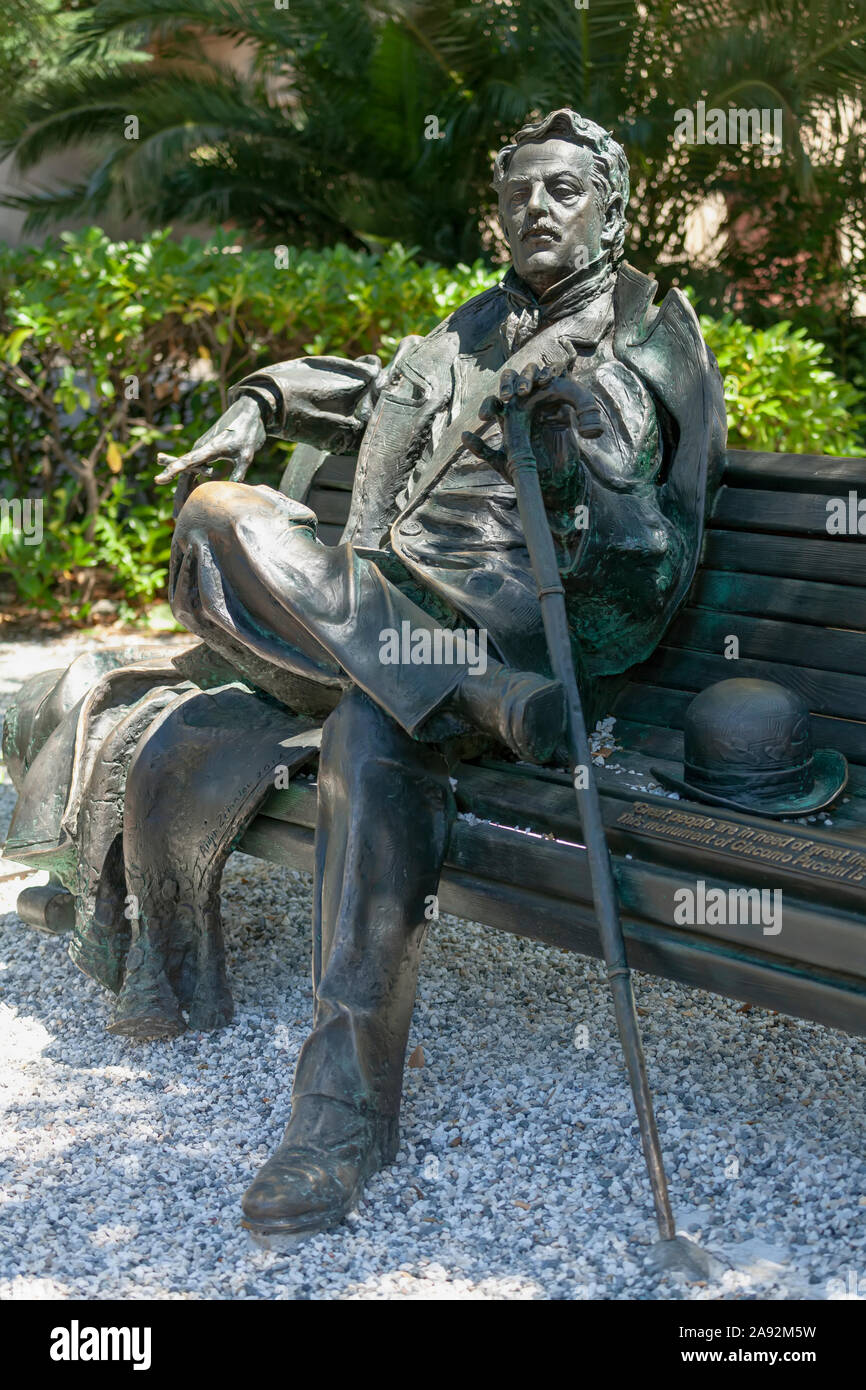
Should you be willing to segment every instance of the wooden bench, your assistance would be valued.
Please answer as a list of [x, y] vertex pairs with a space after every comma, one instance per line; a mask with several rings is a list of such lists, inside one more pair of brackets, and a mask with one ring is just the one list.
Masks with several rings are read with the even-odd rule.
[[[597, 770], [632, 967], [866, 1036], [866, 546], [860, 538], [827, 535], [827, 498], [866, 493], [866, 460], [731, 452], [707, 532], [701, 564], [687, 602], [651, 659], [636, 671], [611, 710], [617, 748]], [[457, 768], [458, 811], [439, 895], [441, 910], [570, 950], [600, 956], [586, 861], [569, 773], [484, 759]], [[812, 711], [815, 744], [840, 749], [851, 763], [847, 800], [803, 824], [724, 811], [665, 795], [652, 775], [652, 767], [675, 769], [681, 761], [683, 714], [695, 692], [732, 674], [769, 677], [800, 691]], [[272, 862], [312, 871], [316, 784], [308, 780], [272, 794], [238, 847]], [[759, 925], [676, 926], [676, 890], [698, 882], [724, 889], [783, 889], [783, 926], [776, 935]], [[317, 511], [323, 541], [336, 543], [347, 516], [354, 461], [297, 448], [282, 483], [283, 489]], [[725, 658], [726, 639], [739, 641], [739, 659]]]

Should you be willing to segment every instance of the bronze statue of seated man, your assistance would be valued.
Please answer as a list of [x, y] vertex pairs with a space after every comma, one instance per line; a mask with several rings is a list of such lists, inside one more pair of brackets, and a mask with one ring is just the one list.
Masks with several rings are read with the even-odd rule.
[[[538, 597], [511, 485], [488, 459], [501, 440], [497, 408], [515, 393], [528, 396], [564, 373], [592, 394], [602, 424], [598, 438], [583, 439], [562, 407], [534, 412], [533, 441], [567, 601], [577, 671], [588, 717], [596, 718], [627, 669], [649, 656], [689, 588], [725, 437], [720, 377], [687, 300], [675, 290], [655, 308], [655, 283], [623, 263], [629, 172], [623, 149], [600, 126], [562, 109], [522, 129], [495, 159], [494, 185], [513, 265], [499, 285], [460, 307], [425, 338], [404, 339], [391, 366], [332, 358], [292, 360], [255, 373], [234, 387], [228, 411], [188, 455], [165, 463], [164, 482], [180, 477], [183, 496], [173, 546], [169, 596], [176, 617], [220, 658], [281, 706], [325, 718], [319, 760], [313, 920], [314, 1026], [299, 1056], [286, 1136], [243, 1197], [245, 1224], [255, 1232], [299, 1235], [331, 1227], [352, 1208], [367, 1178], [396, 1155], [404, 1057], [430, 897], [436, 894], [455, 809], [449, 778], [456, 753], [495, 744], [539, 764], [557, 757], [564, 727], [563, 690], [551, 677]], [[321, 544], [313, 512], [269, 488], [246, 485], [245, 474], [268, 435], [358, 456], [349, 521], [340, 545]], [[231, 481], [199, 481], [219, 459], [231, 463]], [[485, 441], [471, 452], [462, 437], [473, 430]], [[395, 658], [386, 635], [401, 634]]]

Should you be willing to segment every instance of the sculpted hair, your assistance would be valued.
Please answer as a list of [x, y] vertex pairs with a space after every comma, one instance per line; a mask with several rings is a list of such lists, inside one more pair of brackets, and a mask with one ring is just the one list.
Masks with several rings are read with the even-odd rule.
[[560, 138], [588, 149], [592, 155], [591, 181], [606, 216], [612, 202], [617, 201], [610, 250], [611, 264], [616, 266], [623, 258], [626, 223], [625, 213], [630, 193], [628, 162], [623, 147], [599, 125], [568, 108], [562, 108], [522, 127], [513, 138], [512, 142], [501, 149], [494, 160], [492, 185], [498, 196], [506, 179], [513, 155], [520, 145], [547, 137]]

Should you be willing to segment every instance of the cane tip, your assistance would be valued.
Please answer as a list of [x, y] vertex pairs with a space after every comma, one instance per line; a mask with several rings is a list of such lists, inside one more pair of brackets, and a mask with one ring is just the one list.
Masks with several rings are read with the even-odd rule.
[[659, 1272], [678, 1272], [695, 1281], [717, 1278], [724, 1272], [725, 1266], [714, 1256], [684, 1235], [678, 1234], [672, 1238], [658, 1240], [651, 1248], [649, 1254], [649, 1264]]

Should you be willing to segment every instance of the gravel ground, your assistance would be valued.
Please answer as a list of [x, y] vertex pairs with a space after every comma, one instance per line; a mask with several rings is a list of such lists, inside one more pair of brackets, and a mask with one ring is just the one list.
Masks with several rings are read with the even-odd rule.
[[[645, 1259], [653, 1233], [647, 1187], [608, 997], [597, 964], [447, 917], [432, 925], [410, 1039], [425, 1064], [407, 1068], [401, 1146], [396, 1164], [373, 1180], [360, 1207], [343, 1228], [276, 1254], [255, 1249], [238, 1225], [239, 1195], [282, 1135], [295, 1059], [310, 1021], [309, 945], [310, 879], [235, 854], [226, 871], [224, 901], [236, 1021], [225, 1031], [137, 1045], [104, 1033], [109, 998], [69, 962], [64, 943], [26, 930], [13, 911], [23, 879], [0, 867], [0, 1079], [5, 1117], [0, 1144], [0, 1298], [576, 1298], [788, 1299], [837, 1297], [866, 1284], [866, 1163], [863, 1156], [864, 1045], [843, 1034], [646, 977], [636, 979], [652, 1086], [678, 1223], [720, 1259], [720, 1272], [699, 1285], [650, 1273]], [[27, 674], [69, 661], [83, 638], [0, 645], [0, 709]], [[11, 786], [0, 783], [0, 837], [15, 803]]]

